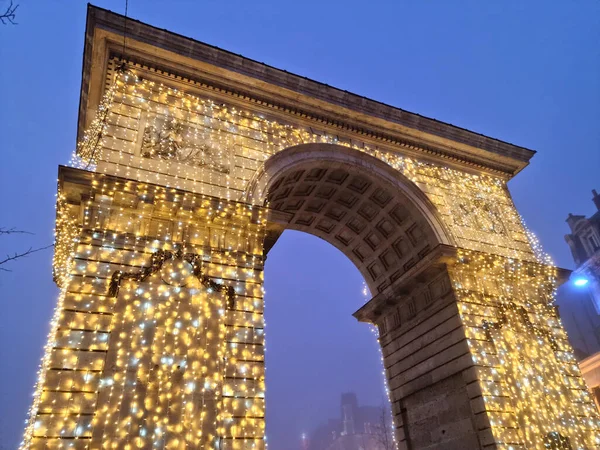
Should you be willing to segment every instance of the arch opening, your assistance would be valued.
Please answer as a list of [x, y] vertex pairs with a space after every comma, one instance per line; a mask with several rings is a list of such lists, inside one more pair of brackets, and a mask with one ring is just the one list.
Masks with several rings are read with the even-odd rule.
[[[357, 322], [351, 314], [364, 303], [363, 278], [352, 262], [332, 245], [308, 233], [286, 230], [269, 255], [265, 267], [265, 315], [267, 352], [265, 356], [266, 370], [266, 434], [270, 447], [296, 449], [306, 444], [308, 449], [337, 448], [347, 442], [339, 435], [346, 430], [353, 435], [345, 438], [365, 444], [377, 439], [385, 432], [392, 440], [391, 409], [387, 400], [382, 372], [380, 348], [371, 328]], [[343, 394], [357, 396], [358, 402], [349, 423], [344, 426], [342, 419]], [[385, 430], [373, 429], [381, 421], [380, 416], [383, 411], [388, 424]], [[380, 448], [369, 445], [368, 449]]]
[[[338, 249], [357, 268], [373, 297], [385, 292], [398, 280], [439, 245], [453, 243], [434, 206], [417, 186], [396, 170], [372, 156], [343, 146], [326, 144], [304, 144], [284, 150], [269, 158], [250, 183], [244, 199], [248, 202], [269, 207], [269, 232], [266, 241], [267, 252], [284, 230], [295, 230], [318, 237]], [[393, 416], [386, 401], [382, 414]], [[380, 386], [387, 385], [387, 380], [380, 379]]]

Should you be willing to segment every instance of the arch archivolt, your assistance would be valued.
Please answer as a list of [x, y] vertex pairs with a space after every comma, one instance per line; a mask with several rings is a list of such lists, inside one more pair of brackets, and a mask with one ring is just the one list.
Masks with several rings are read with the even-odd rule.
[[426, 254], [439, 244], [453, 244], [453, 238], [428, 198], [410, 181], [386, 164], [376, 158], [349, 148], [328, 144], [303, 144], [282, 151], [268, 159], [258, 177], [250, 185], [255, 188], [247, 193], [248, 198], [286, 215], [277, 215], [283, 228], [300, 230], [320, 237], [340, 249], [360, 270], [373, 293], [381, 292], [413, 266]]

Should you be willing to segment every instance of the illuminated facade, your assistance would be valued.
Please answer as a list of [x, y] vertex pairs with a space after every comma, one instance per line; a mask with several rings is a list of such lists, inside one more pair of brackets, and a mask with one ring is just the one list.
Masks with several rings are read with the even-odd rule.
[[135, 21], [127, 21], [126, 51], [123, 55], [124, 17], [90, 6], [86, 34], [79, 125], [79, 144], [70, 166], [59, 170], [54, 272], [61, 291], [21, 448], [42, 449], [216, 448], [265, 449], [263, 276], [264, 256], [285, 228], [316, 234], [344, 252], [360, 270], [374, 296], [355, 316], [378, 326], [399, 448], [452, 447], [461, 442], [462, 448], [597, 448], [598, 416], [551, 302], [561, 275], [524, 228], [505, 183], [529, 163], [531, 151], [344, 92]]
[[566, 235], [565, 239], [571, 250], [576, 267], [577, 267], [573, 277], [575, 283], [582, 287], [586, 287], [589, 291], [596, 310], [600, 315], [600, 195], [596, 190], [592, 190], [592, 200], [597, 210], [594, 214], [587, 218], [581, 215], [576, 215], [570, 214], [566, 220], [571, 230], [571, 234]]
[[596, 405], [600, 407], [600, 319], [598, 315], [600, 311], [600, 196], [596, 190], [592, 190], [592, 199], [597, 211], [589, 217], [582, 215], [569, 214], [566, 220], [571, 232], [564, 237], [571, 250], [576, 267], [571, 277], [570, 289], [561, 296], [560, 312], [579, 361], [580, 370], [596, 401]]

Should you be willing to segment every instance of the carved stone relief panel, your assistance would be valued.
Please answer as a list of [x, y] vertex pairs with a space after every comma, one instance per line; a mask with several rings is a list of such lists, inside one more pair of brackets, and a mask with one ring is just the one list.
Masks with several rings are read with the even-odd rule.
[[506, 227], [504, 225], [499, 208], [491, 202], [481, 198], [470, 198], [459, 196], [451, 197], [454, 223], [459, 226], [463, 226], [473, 228], [479, 231], [500, 235], [507, 235]]
[[211, 137], [211, 133], [206, 133], [203, 127], [199, 127], [195, 123], [175, 117], [149, 113], [142, 123], [140, 150], [140, 155], [144, 158], [167, 160], [191, 166], [206, 168], [225, 174], [232, 173], [233, 155], [233, 147], [225, 143], [216, 143]]

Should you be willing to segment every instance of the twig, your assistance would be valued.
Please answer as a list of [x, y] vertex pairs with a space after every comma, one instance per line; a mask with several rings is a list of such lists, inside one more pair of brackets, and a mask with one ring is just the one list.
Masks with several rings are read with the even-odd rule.
[[10, 228], [0, 227], [0, 237], [1, 235], [12, 234], [28, 234], [33, 235], [33, 233], [27, 231], [21, 230], [19, 230], [15, 228]]
[[[49, 248], [55, 246], [52, 244], [47, 246], [35, 249], [31, 247], [26, 251], [22, 253], [16, 253], [13, 255], [7, 255], [5, 259], [0, 261], [0, 266], [1, 266], [4, 264], [17, 259], [29, 256], [29, 255]], [[3, 267], [0, 268], [0, 271], [10, 272], [10, 270]]]
[[16, 14], [15, 13], [19, 5], [20, 4], [13, 5], [13, 1], [11, 0], [9, 5], [4, 13], [0, 15], [0, 21], [5, 25], [9, 23], [14, 25], [18, 24], [15, 21]]

